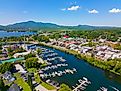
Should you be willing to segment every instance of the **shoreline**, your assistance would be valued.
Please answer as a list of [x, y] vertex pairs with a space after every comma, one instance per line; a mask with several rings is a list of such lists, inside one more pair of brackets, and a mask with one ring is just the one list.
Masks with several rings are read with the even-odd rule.
[[[116, 75], [121, 76], [120, 74], [112, 70], [109, 70], [105, 68], [107, 66], [103, 64], [105, 64], [105, 61], [101, 60], [97, 60], [97, 59], [92, 57], [88, 55], [87, 57], [87, 55], [79, 54], [78, 52], [64, 48], [52, 45], [50, 45], [43, 43], [39, 42], [39, 45], [48, 47], [56, 49], [66, 53], [74, 55], [76, 58], [81, 59], [82, 59], [86, 62], [93, 66], [103, 70], [106, 71], [110, 72]], [[94, 62], [101, 63], [99, 64], [95, 64]], [[92, 59], [93, 59], [93, 60], [92, 61]], [[90, 60], [91, 60], [91, 61], [90, 62]], [[100, 64], [101, 64], [101, 65], [100, 66]]]

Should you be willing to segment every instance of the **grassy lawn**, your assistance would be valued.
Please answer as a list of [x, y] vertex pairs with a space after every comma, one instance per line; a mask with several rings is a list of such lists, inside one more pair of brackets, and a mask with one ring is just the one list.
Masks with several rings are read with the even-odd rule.
[[37, 71], [37, 69], [35, 68], [30, 68], [26, 70], [31, 73], [36, 73]]
[[21, 78], [19, 78], [14, 82], [23, 88], [23, 91], [31, 91], [31, 89], [29, 85]]
[[2, 81], [6, 84], [4, 85], [11, 86], [12, 82], [6, 81], [8, 80], [4, 80]]
[[49, 90], [53, 90], [56, 89], [56, 88], [42, 81], [41, 85], [47, 89]]
[[22, 87], [23, 89], [23, 91], [31, 91], [31, 89], [29, 85], [23, 80], [24, 79], [20, 77], [20, 73], [14, 73], [14, 75], [16, 78], [15, 83]]
[[56, 88], [42, 81], [37, 73], [35, 75], [35, 81], [39, 83], [44, 87], [49, 90], [52, 90], [56, 89]]
[[48, 65], [45, 63], [41, 65], [41, 68], [46, 67]]
[[35, 80], [38, 84], [39, 82], [40, 84], [41, 80], [38, 74], [36, 73], [34, 74]]
[[16, 78], [20, 78], [20, 73], [14, 73], [14, 75]]

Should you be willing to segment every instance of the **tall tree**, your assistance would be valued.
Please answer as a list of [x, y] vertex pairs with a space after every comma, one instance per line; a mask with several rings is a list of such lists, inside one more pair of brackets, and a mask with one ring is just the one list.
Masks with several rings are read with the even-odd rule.
[[28, 83], [32, 91], [33, 91], [33, 87], [31, 74], [28, 74]]
[[65, 84], [61, 84], [59, 91], [72, 91], [71, 88], [68, 88], [70, 87]]
[[0, 78], [0, 87], [2, 91], [3, 91], [3, 90], [5, 86], [5, 85], [2, 78]]

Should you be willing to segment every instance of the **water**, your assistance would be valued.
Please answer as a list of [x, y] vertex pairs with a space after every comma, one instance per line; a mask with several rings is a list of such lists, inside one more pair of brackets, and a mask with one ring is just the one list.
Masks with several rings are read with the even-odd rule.
[[[86, 91], [97, 91], [100, 87], [104, 86], [104, 87], [108, 88], [108, 91], [117, 91], [113, 89], [112, 90], [111, 86], [116, 88], [120, 90], [121, 90], [121, 76], [118, 76], [109, 72], [104, 71], [98, 68], [92, 66], [83, 60], [78, 59], [72, 55], [65, 53], [55, 49], [49, 48], [47, 48], [52, 50], [57, 53], [58, 53], [58, 55], [66, 59], [68, 61], [64, 62], [69, 64], [70, 65], [66, 68], [71, 68], [69, 69], [75, 68], [77, 69], [77, 73], [76, 73], [72, 75], [73, 74], [68, 74], [64, 75], [61, 77], [57, 77], [57, 76], [53, 78], [49, 78], [56, 81], [60, 83], [64, 83], [69, 85], [71, 88], [71, 86], [75, 86], [75, 85], [78, 81], [79, 79], [83, 77], [83, 76], [88, 78], [91, 82], [91, 85], [88, 85], [87, 89], [86, 87]], [[66, 69], [63, 67], [55, 70], [50, 70], [50, 72], [53, 71], [62, 70]]]
[[5, 37], [14, 37], [12, 36], [17, 37], [22, 36], [35, 34], [35, 32], [12, 32], [0, 31], [0, 38]]

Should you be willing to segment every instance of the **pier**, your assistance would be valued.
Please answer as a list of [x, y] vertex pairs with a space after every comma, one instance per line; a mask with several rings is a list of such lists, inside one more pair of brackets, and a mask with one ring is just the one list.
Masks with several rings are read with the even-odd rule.
[[76, 84], [76, 87], [72, 86], [74, 88], [73, 91], [80, 91], [85, 90], [88, 85], [92, 83], [85, 77], [83, 77], [83, 79], [78, 80], [79, 84]]
[[108, 89], [104, 87], [100, 87], [100, 89], [96, 91], [108, 91]]
[[46, 67], [42, 69], [42, 71], [46, 71], [51, 69], [55, 69], [59, 67], [65, 67], [69, 65], [67, 64], [63, 63], [65, 64], [60, 64], [49, 66]]
[[51, 53], [45, 56], [46, 57], [50, 57], [57, 56], [59, 54], [55, 53]]
[[49, 79], [45, 81], [47, 82], [47, 83], [53, 86], [57, 89], [61, 88], [60, 87], [60, 84], [59, 83]]
[[56, 71], [51, 73], [45, 74], [47, 73], [41, 73], [40, 76], [42, 78], [46, 78], [50, 77], [61, 76], [65, 74], [73, 74], [78, 71], [74, 68], [72, 69], [66, 69], [63, 71]]
[[45, 60], [51, 61], [58, 60], [62, 62], [63, 62], [67, 61], [61, 57], [54, 57], [52, 58], [48, 58]]

